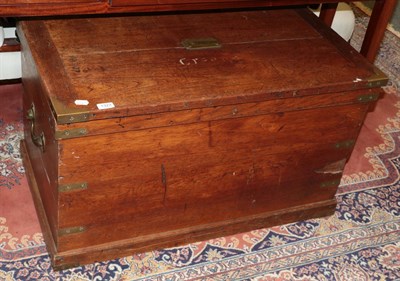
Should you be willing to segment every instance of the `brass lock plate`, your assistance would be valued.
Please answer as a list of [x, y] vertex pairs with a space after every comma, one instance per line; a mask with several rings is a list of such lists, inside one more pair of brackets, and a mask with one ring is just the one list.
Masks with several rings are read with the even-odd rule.
[[210, 49], [221, 48], [222, 45], [216, 40], [218, 39], [213, 38], [209, 37], [211, 38], [197, 38], [189, 39], [185, 39], [180, 43], [188, 50], [193, 50], [206, 49]]

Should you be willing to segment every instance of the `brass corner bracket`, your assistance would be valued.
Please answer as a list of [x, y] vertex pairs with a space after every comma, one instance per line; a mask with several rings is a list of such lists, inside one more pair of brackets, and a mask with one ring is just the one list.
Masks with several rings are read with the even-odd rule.
[[50, 97], [51, 105], [56, 119], [58, 124], [65, 124], [81, 122], [89, 121], [92, 115], [89, 111], [78, 108], [74, 108], [66, 106], [66, 105], [54, 97]]

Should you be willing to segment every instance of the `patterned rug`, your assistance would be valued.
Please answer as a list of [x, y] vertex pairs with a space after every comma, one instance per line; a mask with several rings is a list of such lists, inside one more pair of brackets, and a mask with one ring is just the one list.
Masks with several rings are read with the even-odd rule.
[[[362, 130], [353, 154], [346, 168], [337, 197], [338, 203], [335, 215], [326, 218], [316, 219], [263, 229], [174, 248], [138, 254], [105, 262], [97, 263], [55, 273], [51, 267], [28, 188], [19, 152], [19, 141], [22, 137], [22, 92], [21, 85], [0, 86], [0, 280], [68, 280], [72, 281], [97, 280], [302, 280], [400, 280], [400, 93], [396, 90], [399, 84], [400, 49], [399, 38], [387, 33], [376, 63], [392, 78], [391, 85], [386, 88], [386, 95], [378, 103], [374, 111], [370, 113]], [[358, 13], [356, 28], [352, 43], [358, 49], [368, 19]]]

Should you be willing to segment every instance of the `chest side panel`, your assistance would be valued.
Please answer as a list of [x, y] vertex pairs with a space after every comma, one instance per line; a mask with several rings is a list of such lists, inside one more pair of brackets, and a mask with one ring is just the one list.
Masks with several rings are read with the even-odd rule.
[[[51, 233], [45, 233], [49, 238], [48, 240], [52, 247], [57, 244], [58, 214], [58, 194], [57, 190], [58, 178], [58, 144], [55, 138], [55, 132], [56, 122], [52, 113], [45, 89], [30, 49], [27, 45], [22, 52], [22, 74], [24, 78], [23, 114], [24, 118], [24, 145], [26, 149], [27, 156], [30, 160], [33, 174], [37, 183], [38, 190], [34, 192], [34, 196], [40, 197], [43, 204], [45, 215], [47, 218]], [[25, 40], [22, 33], [21, 40]]]

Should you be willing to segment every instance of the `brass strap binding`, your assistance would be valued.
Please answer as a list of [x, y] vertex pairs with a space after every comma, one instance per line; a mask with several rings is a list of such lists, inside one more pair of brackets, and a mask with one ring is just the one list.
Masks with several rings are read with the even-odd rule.
[[30, 131], [32, 140], [33, 143], [41, 149], [43, 153], [45, 150], [45, 137], [43, 132], [42, 132], [38, 135], [35, 134], [36, 130], [35, 124], [36, 118], [36, 112], [34, 104], [32, 103], [31, 107], [28, 109], [26, 118], [31, 121]]
[[58, 235], [61, 236], [75, 234], [87, 231], [85, 226], [74, 226], [76, 227], [72, 227], [60, 229], [58, 231]]

